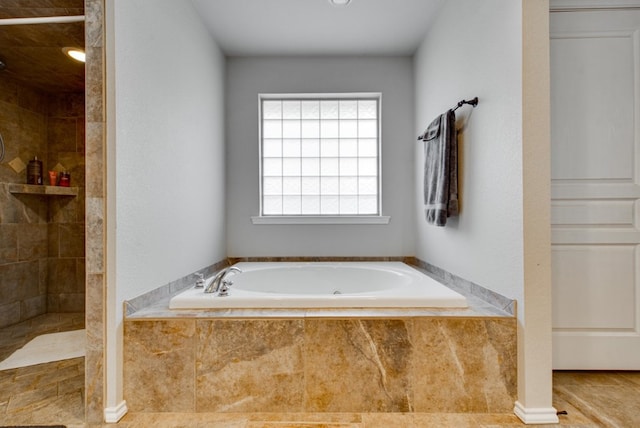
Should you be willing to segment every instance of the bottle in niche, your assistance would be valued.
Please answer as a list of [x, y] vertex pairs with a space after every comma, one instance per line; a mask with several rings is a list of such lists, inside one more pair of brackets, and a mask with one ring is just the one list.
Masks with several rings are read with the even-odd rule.
[[65, 171], [60, 173], [58, 185], [62, 187], [70, 187], [70, 173]]
[[43, 165], [41, 160], [38, 160], [37, 156], [35, 156], [34, 159], [28, 162], [27, 171], [27, 184], [39, 185], [43, 185], [42, 173], [43, 175]]

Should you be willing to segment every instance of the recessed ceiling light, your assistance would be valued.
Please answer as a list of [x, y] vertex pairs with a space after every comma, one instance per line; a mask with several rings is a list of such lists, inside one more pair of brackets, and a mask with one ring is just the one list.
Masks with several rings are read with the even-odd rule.
[[350, 0], [329, 0], [330, 3], [335, 6], [346, 6], [352, 1]]
[[61, 50], [66, 54], [66, 55], [77, 61], [85, 63], [85, 58], [86, 56], [84, 50], [83, 50], [79, 48], [70, 47], [66, 47]]

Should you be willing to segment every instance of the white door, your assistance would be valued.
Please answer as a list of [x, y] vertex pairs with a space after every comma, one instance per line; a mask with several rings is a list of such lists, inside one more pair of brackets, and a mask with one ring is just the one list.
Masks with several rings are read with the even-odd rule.
[[555, 369], [640, 369], [640, 216], [638, 212], [640, 193], [640, 10], [593, 11], [551, 12], [552, 205], [553, 339], [553, 360]]

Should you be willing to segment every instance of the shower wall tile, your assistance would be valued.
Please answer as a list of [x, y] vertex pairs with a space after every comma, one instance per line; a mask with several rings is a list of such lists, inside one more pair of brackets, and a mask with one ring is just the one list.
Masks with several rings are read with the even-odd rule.
[[60, 94], [54, 94], [49, 97], [49, 116], [56, 118], [74, 118], [83, 117], [85, 104], [83, 93], [62, 93]]
[[39, 295], [46, 295], [47, 291], [48, 273], [48, 259], [39, 259]]
[[[47, 311], [47, 300], [54, 302], [49, 310], [81, 310], [84, 306], [84, 278], [79, 282], [78, 267], [84, 268], [84, 192], [82, 187], [78, 198], [49, 198], [42, 196], [9, 193], [7, 183], [26, 183], [26, 172], [16, 173], [13, 169], [0, 167], [0, 228], [2, 233], [0, 240], [0, 264], [16, 264], [15, 268], [9, 269], [11, 277], [19, 276], [13, 289], [8, 294], [5, 280], [3, 295], [11, 300], [0, 300], [0, 304], [20, 302], [20, 316], [13, 321], [19, 322]], [[45, 180], [47, 171], [58, 163], [64, 163], [66, 168], [72, 172], [73, 186], [84, 186], [84, 144], [79, 146], [78, 141], [84, 138], [84, 97], [83, 93], [48, 95], [0, 77], [0, 87], [4, 89], [0, 104], [0, 116], [8, 120], [0, 125], [7, 148], [7, 159], [19, 157], [25, 163], [36, 155], [43, 161]], [[64, 295], [53, 298], [48, 286], [49, 282], [53, 283]], [[17, 262], [34, 261], [29, 267], [28, 275], [24, 273], [25, 266]], [[68, 262], [57, 263], [59, 257], [70, 258]], [[52, 279], [48, 277], [49, 272], [55, 274]], [[46, 263], [50, 257], [52, 264]]]
[[17, 103], [19, 107], [42, 115], [46, 115], [48, 108], [47, 95], [44, 93], [39, 91], [22, 85], [18, 85], [18, 96]]
[[47, 251], [48, 247], [47, 242], [47, 224], [18, 224], [18, 255], [20, 261], [38, 259], [47, 257]]
[[37, 295], [39, 279], [39, 265], [38, 261], [32, 261], [28, 262], [21, 262], [4, 265], [0, 265], [0, 302], [5, 303], [19, 301], [27, 297], [33, 297], [34, 293]]
[[11, 194], [9, 191], [9, 185], [5, 183], [0, 183], [0, 224], [33, 223], [46, 222], [46, 216], [47, 210], [46, 201], [43, 196], [19, 194]]
[[62, 224], [59, 228], [59, 246], [60, 244], [59, 253], [60, 257], [70, 257], [84, 259], [84, 240], [85, 238], [84, 223], [75, 223], [73, 224]]
[[67, 313], [71, 313], [84, 312], [85, 308], [85, 292], [81, 293], [70, 293], [48, 294], [46, 303], [48, 312]]
[[22, 304], [26, 299], [30, 299], [40, 295], [39, 279], [40, 275], [39, 268], [40, 264], [38, 260], [20, 262], [0, 265], [0, 305], [4, 308], [0, 326], [7, 326], [24, 320], [28, 318], [23, 310], [24, 309]]
[[23, 319], [30, 319], [47, 312], [47, 300], [46, 296], [42, 294], [38, 294], [37, 296], [26, 299], [21, 302], [21, 313]]
[[59, 234], [60, 236], [60, 225], [56, 223], [52, 224], [49, 224], [47, 230], [47, 244], [48, 248], [47, 251], [49, 257], [53, 257], [55, 258], [59, 257], [60, 252], [59, 248], [60, 242]]
[[71, 174], [71, 185], [79, 188], [79, 197], [71, 197], [51, 198], [48, 202], [48, 245], [50, 262], [48, 271], [47, 304], [49, 312], [76, 312], [83, 311], [85, 306], [85, 221], [84, 196], [85, 176], [84, 141], [79, 145], [79, 141], [84, 139], [85, 104], [84, 93], [53, 94], [49, 97], [48, 124], [48, 149], [46, 169], [52, 170], [61, 168]]
[[21, 306], [20, 302], [14, 302], [6, 304], [0, 304], [0, 328], [14, 324], [20, 321], [21, 310]]
[[76, 271], [76, 259], [58, 258], [59, 259], [50, 258], [48, 264], [48, 294], [64, 293], [66, 292], [75, 291], [77, 287], [76, 282], [77, 278]]
[[[75, 118], [59, 118], [51, 117], [48, 122], [48, 148], [49, 152], [72, 152], [76, 150], [76, 131], [77, 127]], [[52, 164], [51, 159], [48, 163]]]
[[18, 159], [25, 164], [35, 156], [46, 162], [47, 155], [46, 142], [47, 130], [47, 98], [45, 94], [17, 83], [4, 76], [0, 76], [0, 115], [1, 119], [0, 127], [6, 148], [6, 161], [0, 167], [0, 305], [1, 309], [0, 326], [11, 325], [46, 312], [46, 291], [41, 288], [41, 261], [46, 261], [48, 248], [47, 237], [47, 203], [44, 197], [35, 195], [11, 194], [8, 190], [8, 183], [22, 184], [26, 182], [26, 171], [17, 172], [7, 164], [10, 160]]
[[14, 224], [0, 224], [0, 264], [3, 264], [17, 262], [18, 258], [18, 227]]
[[198, 412], [303, 412], [304, 396], [303, 344], [303, 320], [251, 320], [247, 321], [227, 320], [200, 320], [196, 323], [198, 336], [196, 351], [196, 408]]
[[47, 308], [48, 312], [60, 312], [64, 313], [73, 312], [84, 312], [85, 308], [85, 263], [83, 258], [67, 258], [53, 259], [49, 259], [48, 285], [47, 288]]
[[18, 85], [10, 79], [4, 78], [0, 78], [0, 101], [6, 103], [10, 104], [17, 105], [18, 97]]
[[49, 224], [57, 224], [83, 222], [83, 218], [78, 217], [81, 210], [81, 198], [75, 197], [60, 197], [58, 198], [51, 198], [48, 204], [48, 220]]

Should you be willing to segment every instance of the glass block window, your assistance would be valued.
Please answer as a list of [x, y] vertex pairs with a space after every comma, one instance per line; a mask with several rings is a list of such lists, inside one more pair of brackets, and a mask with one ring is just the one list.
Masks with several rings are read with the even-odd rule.
[[260, 95], [261, 207], [261, 216], [380, 216], [380, 93], [369, 94], [322, 94]]

